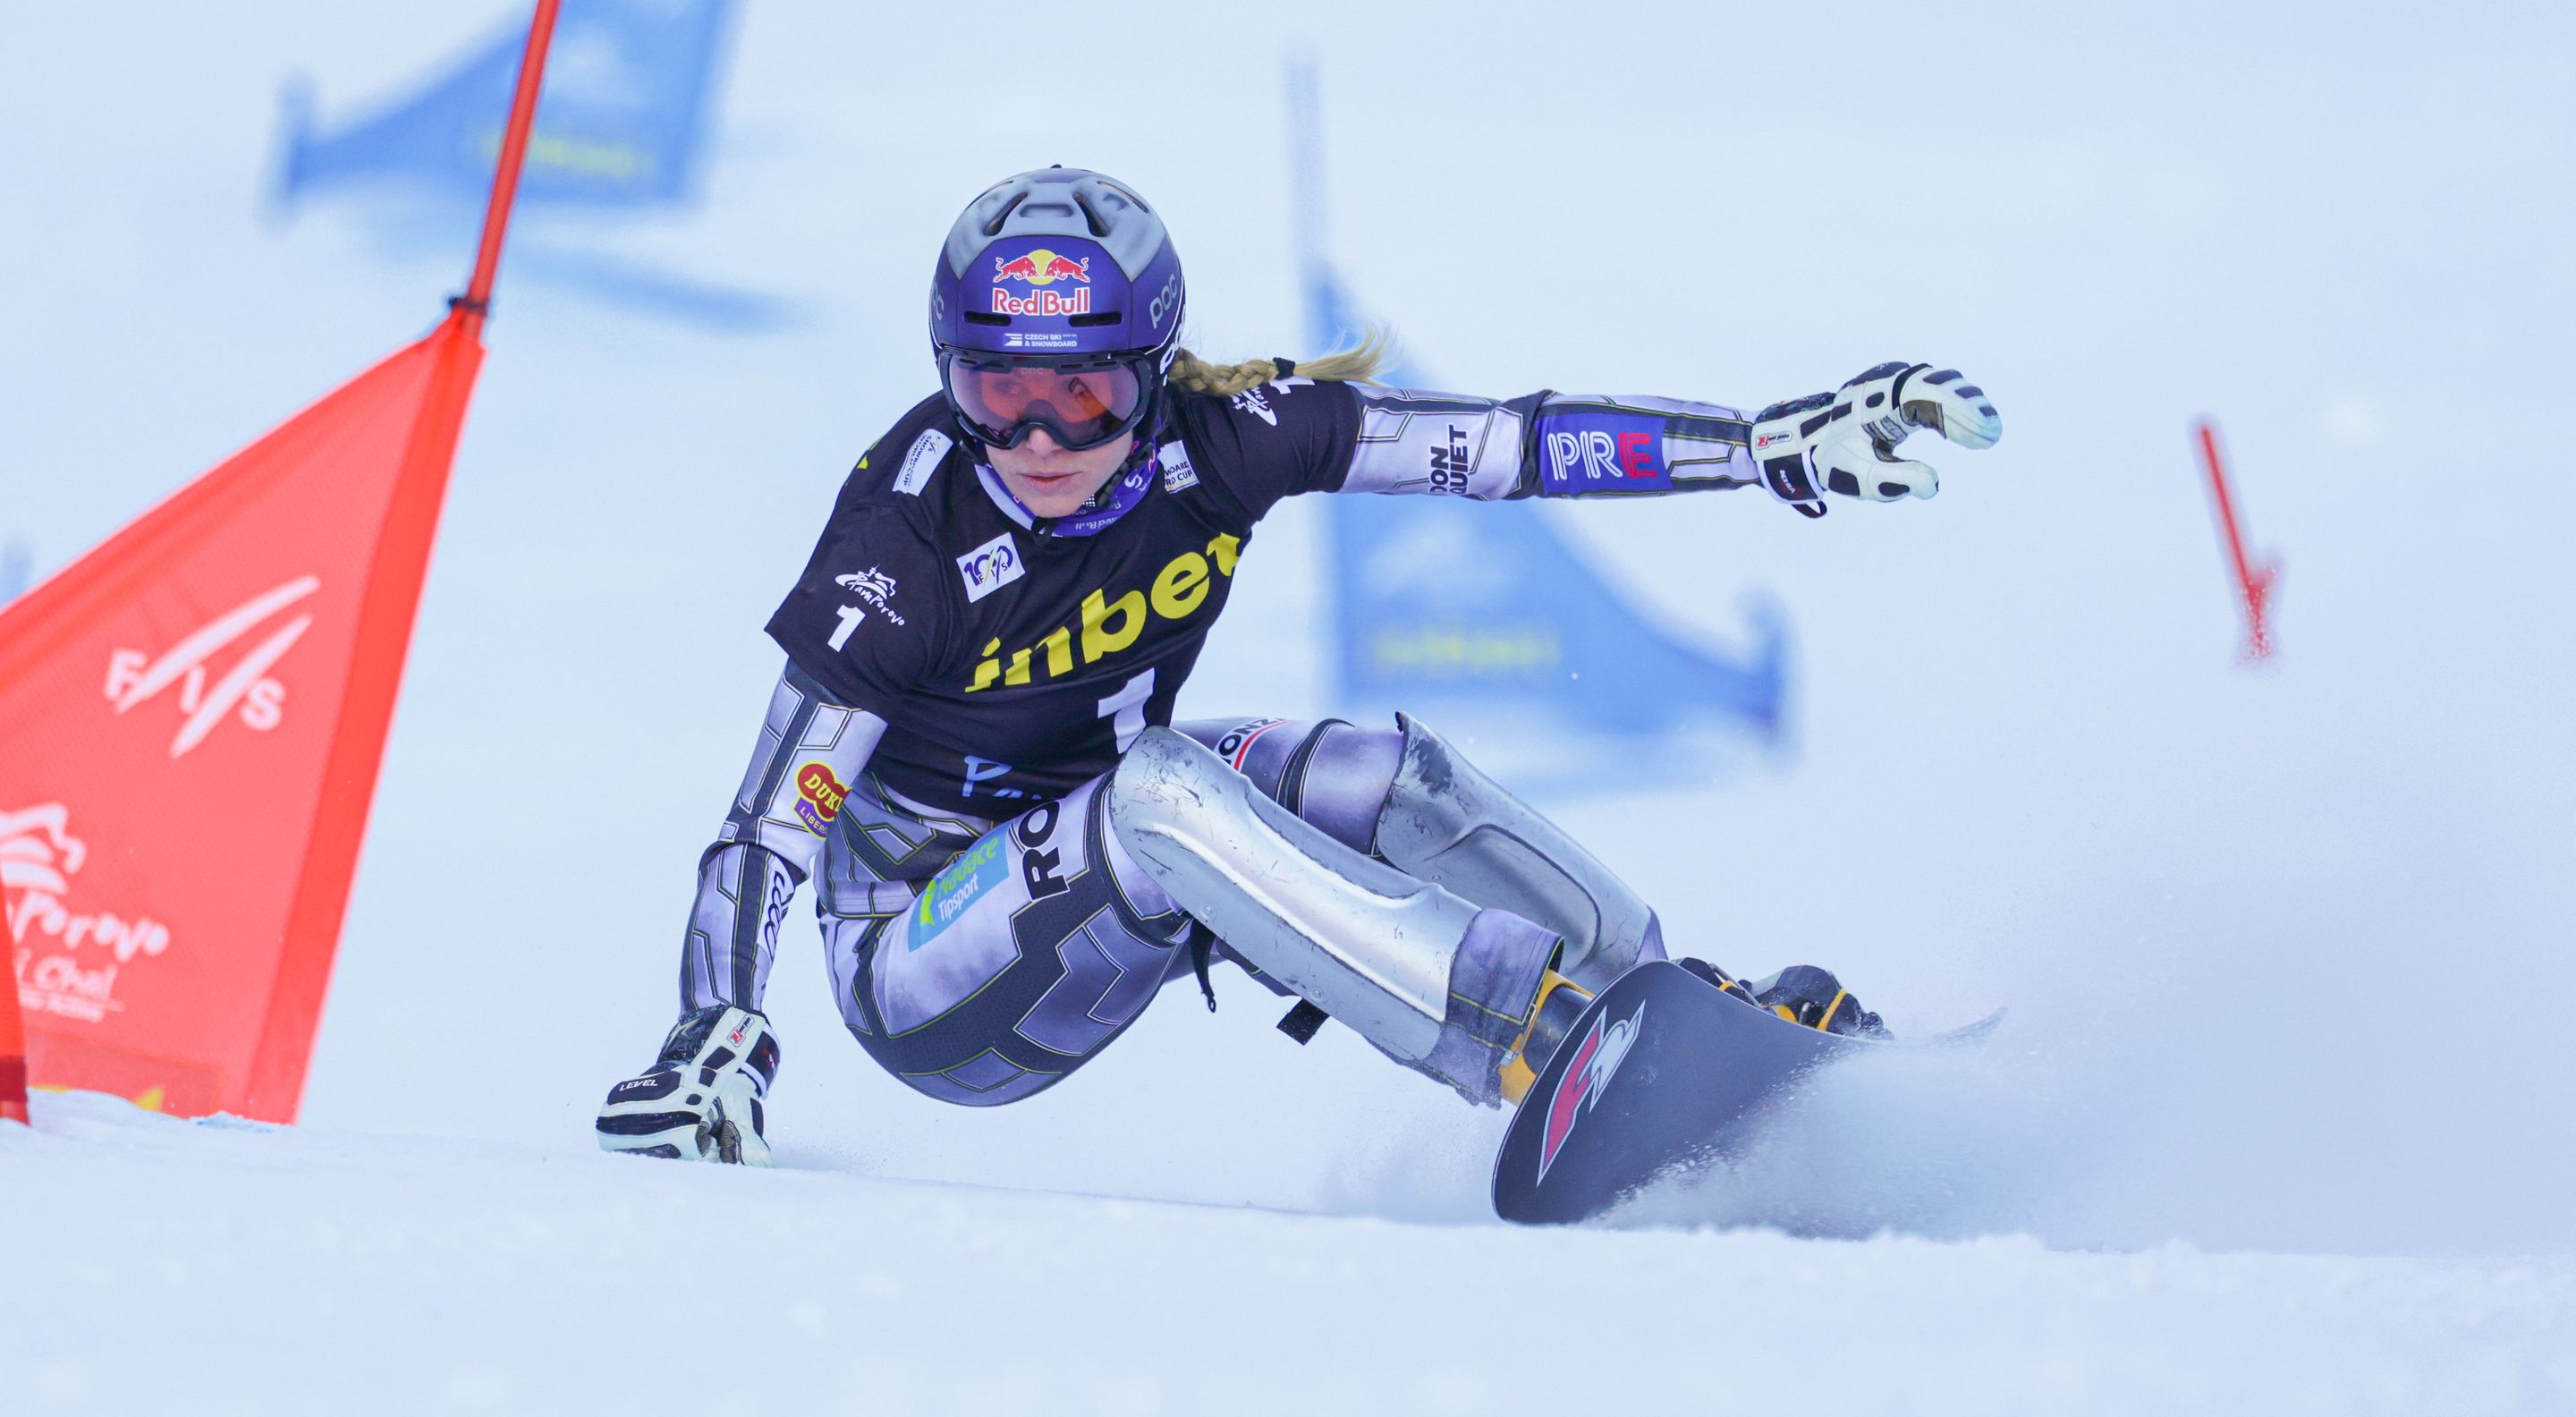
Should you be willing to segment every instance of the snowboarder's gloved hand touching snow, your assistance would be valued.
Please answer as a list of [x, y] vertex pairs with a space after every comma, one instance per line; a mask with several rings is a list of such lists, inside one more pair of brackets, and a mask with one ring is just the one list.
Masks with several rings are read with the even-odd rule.
[[1909, 496], [1929, 498], [1938, 491], [1938, 476], [1928, 464], [1896, 458], [1893, 450], [1916, 428], [1930, 429], [1969, 449], [1989, 448], [2000, 438], [2001, 420], [1990, 398], [1956, 370], [1892, 361], [1862, 372], [1836, 391], [1773, 404], [1758, 413], [1749, 434], [1751, 452], [1773, 494], [1811, 517], [1825, 514], [1824, 492], [1882, 502]]
[[653, 1067], [611, 1089], [597, 1119], [596, 1130], [602, 1149], [673, 1159], [690, 1159], [768, 1166], [772, 1157], [764, 1135], [763, 1097], [779, 1066], [779, 1044], [762, 1013], [716, 1004], [684, 1015], [671, 1031]]

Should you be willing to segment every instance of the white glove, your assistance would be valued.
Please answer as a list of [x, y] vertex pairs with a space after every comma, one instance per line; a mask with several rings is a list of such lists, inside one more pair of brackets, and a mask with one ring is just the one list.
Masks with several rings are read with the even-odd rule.
[[673, 1028], [653, 1068], [612, 1088], [594, 1124], [604, 1150], [660, 1157], [770, 1166], [762, 1098], [776, 1074], [780, 1047], [763, 1014], [719, 1004], [685, 1014]]
[[1884, 503], [1908, 496], [1929, 498], [1938, 491], [1938, 474], [1927, 464], [1895, 458], [1894, 450], [1914, 428], [1928, 428], [1966, 448], [1990, 448], [2001, 436], [2001, 419], [1989, 398], [1954, 369], [1932, 370], [1932, 365], [1889, 362], [1863, 372], [1835, 391], [1774, 404], [1758, 413], [1749, 433], [1750, 450], [1774, 496], [1812, 517], [1825, 514], [1823, 491]]

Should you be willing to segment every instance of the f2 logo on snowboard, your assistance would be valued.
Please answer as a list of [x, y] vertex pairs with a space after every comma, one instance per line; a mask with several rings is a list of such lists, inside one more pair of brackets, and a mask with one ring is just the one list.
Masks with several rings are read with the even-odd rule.
[[1634, 1045], [1642, 1023], [1643, 1003], [1628, 1017], [1605, 1027], [1603, 1019], [1596, 1017], [1549, 1100], [1535, 1184], [1543, 1183], [1548, 1171], [1591, 1103], [1596, 1103]]

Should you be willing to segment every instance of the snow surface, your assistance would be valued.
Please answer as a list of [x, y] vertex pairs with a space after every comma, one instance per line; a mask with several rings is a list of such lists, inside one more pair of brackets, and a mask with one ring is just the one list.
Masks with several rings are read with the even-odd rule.
[[[0, 1137], [0, 1160], [25, 1195], [118, 1218], [107, 1236], [79, 1226], [46, 1245], [45, 1300], [12, 1314], [10, 1382], [42, 1411], [526, 1411], [1246, 1413], [1890, 1409], [1918, 1413], [2497, 1412], [2543, 1409], [2576, 1389], [2576, 1267], [2567, 1260], [2441, 1260], [2207, 1252], [2177, 1241], [2128, 1253], [2060, 1253], [2026, 1236], [1819, 1242], [1758, 1230], [1627, 1233], [1516, 1230], [886, 1180], [791, 1146], [781, 1172], [746, 1174], [606, 1157], [587, 1147], [172, 1122], [92, 1094], [44, 1103], [40, 1135]], [[674, 1218], [693, 1217], [692, 1239], [673, 1243]]]
[[[1093, 63], [1076, 36], [933, 11], [765, 0], [746, 9], [705, 207], [601, 238], [627, 256], [792, 297], [799, 320], [766, 335], [709, 333], [598, 305], [507, 265], [304, 1112], [292, 1131], [174, 1123], [92, 1098], [40, 1098], [37, 1132], [0, 1134], [0, 1368], [35, 1410], [1487, 1410], [1556, 1398], [1650, 1410], [2445, 1412], [2574, 1410], [2569, 997], [2576, 980], [2576, 714], [2565, 330], [2576, 323], [2576, 22], [2540, 7], [2109, 5], [1750, 7], [1094, 7], [1124, 57]], [[1460, 388], [1639, 390], [1762, 403], [1903, 354], [1958, 364], [1998, 397], [2009, 436], [1987, 455], [1935, 449], [1940, 499], [1800, 521], [1755, 494], [1549, 510], [1630, 590], [1687, 625], [1770, 587], [1799, 634], [1799, 744], [1784, 762], [1655, 794], [1550, 805], [1656, 903], [1676, 944], [1742, 970], [1827, 962], [1908, 1032], [2014, 1010], [1987, 1048], [1839, 1072], [1803, 1098], [1801, 1122], [1728, 1176], [1644, 1202], [1614, 1230], [1528, 1234], [1483, 1219], [1483, 1173], [1498, 1127], [1332, 1029], [1301, 1051], [1274, 1034], [1269, 996], [1221, 974], [1217, 1015], [1177, 992], [1073, 1082], [1013, 1108], [945, 1109], [882, 1078], [838, 1029], [801, 927], [778, 968], [780, 1174], [697, 1171], [596, 1156], [589, 1112], [661, 1035], [692, 864], [735, 781], [777, 660], [758, 629], [858, 449], [929, 388], [918, 287], [953, 211], [993, 176], [1056, 160], [1116, 171], [1160, 202], [1191, 265], [1195, 343], [1214, 356], [1298, 352], [1276, 63], [1298, 47], [1321, 55], [1333, 246], [1354, 291]], [[501, 5], [278, 4], [15, 9], [0, 110], [0, 242], [11, 314], [0, 352], [0, 529], [51, 568], [433, 320], [467, 257], [335, 206], [283, 220], [260, 206], [284, 75], [314, 73], [327, 123], [502, 22]], [[1314, 511], [1292, 504], [1265, 527], [1183, 711], [1318, 711]], [[2277, 666], [2245, 672], [2186, 436], [2197, 413], [2221, 417], [2255, 541], [2286, 556]], [[541, 732], [537, 704], [610, 698], [574, 739]], [[531, 216], [531, 239], [591, 240], [571, 218]]]

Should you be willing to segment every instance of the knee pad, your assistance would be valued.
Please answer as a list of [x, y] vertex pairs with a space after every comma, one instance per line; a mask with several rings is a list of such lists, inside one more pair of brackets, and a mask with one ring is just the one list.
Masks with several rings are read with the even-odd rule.
[[1354, 1029], [1380, 1050], [1485, 1105], [1501, 1100], [1500, 1071], [1527, 1027], [1546, 971], [1561, 946], [1555, 933], [1507, 911], [1480, 907], [1436, 885], [1369, 858], [1268, 799], [1248, 778], [1191, 737], [1166, 729], [1148, 729], [1130, 749], [1112, 779], [1109, 813], [1124, 851], [1180, 906], [1262, 971]]
[[1658, 921], [1644, 900], [1566, 832], [1496, 783], [1418, 721], [1400, 715], [1400, 756], [1375, 833], [1375, 851], [1406, 873], [1435, 882], [1475, 902], [1513, 912], [1563, 935], [1566, 950], [1559, 971], [1594, 993], [1639, 961], [1665, 958]]
[[1248, 778], [1257, 791], [1342, 844], [1365, 854], [1373, 852], [1376, 828], [1403, 754], [1401, 733], [1363, 729], [1337, 718], [1318, 721], [1265, 718], [1246, 720], [1201, 720], [1174, 725], [1175, 730], [1206, 747], [1228, 766]]

